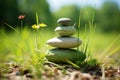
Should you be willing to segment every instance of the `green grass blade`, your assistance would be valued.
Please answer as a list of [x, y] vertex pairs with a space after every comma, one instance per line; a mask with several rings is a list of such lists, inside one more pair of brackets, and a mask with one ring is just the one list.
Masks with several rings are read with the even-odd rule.
[[78, 28], [80, 28], [80, 24], [81, 18], [81, 12], [80, 10], [79, 15], [78, 26]]
[[18, 31], [13, 27], [10, 25], [6, 23], [3, 23], [12, 29], [16, 32]]
[[108, 52], [109, 54], [110, 55], [106, 56], [104, 60], [106, 61], [106, 59], [107, 59], [118, 51], [120, 50], [120, 47], [118, 47], [114, 49], [110, 52]]
[[[77, 35], [78, 41], [76, 42], [80, 42], [79, 41], [80, 30], [80, 26], [81, 14], [80, 16], [81, 12], [79, 12], [79, 16], [78, 25], [77, 33], [78, 31]], [[78, 52], [79, 50], [79, 45], [77, 48]], [[78, 57], [79, 55], [77, 54]], [[78, 58], [79, 61], [79, 57]]]
[[37, 11], [36, 14], [36, 24], [38, 24], [39, 18], [38, 20], [39, 17]]
[[[117, 40], [119, 40], [120, 39], [120, 33], [103, 52], [100, 58], [100, 61], [104, 61], [107, 60], [111, 56], [116, 53], [118, 50], [120, 50], [120, 47], [116, 47], [116, 48], [112, 49], [113, 46], [114, 46], [114, 44], [117, 42]], [[111, 51], [111, 49], [113, 50]], [[104, 57], [105, 56], [105, 57]], [[104, 59], [103, 59], [104, 58]]]
[[77, 68], [81, 68], [79, 66], [67, 59], [66, 58], [66, 62]]
[[77, 32], [78, 35], [78, 39], [79, 37], [80, 31], [80, 27], [81, 15], [81, 10], [79, 14], [78, 26], [78, 31], [77, 29], [78, 33]]

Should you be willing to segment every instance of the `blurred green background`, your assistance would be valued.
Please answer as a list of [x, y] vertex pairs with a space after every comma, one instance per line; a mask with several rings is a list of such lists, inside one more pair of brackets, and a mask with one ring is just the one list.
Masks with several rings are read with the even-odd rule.
[[[114, 58], [114, 62], [118, 62], [119, 66], [120, 64], [120, 60], [118, 59], [120, 56], [120, 44], [119, 39], [120, 41], [120, 36], [118, 35], [120, 31], [120, 1], [118, 0], [58, 0], [8, 0], [0, 0], [0, 29], [0, 56], [4, 55], [3, 59], [8, 53], [11, 55], [10, 58], [14, 54], [19, 54], [18, 57], [22, 54], [24, 53], [25, 54], [32, 53], [35, 47], [34, 42], [36, 33], [31, 28], [32, 24], [36, 24], [36, 15], [35, 17], [36, 12], [38, 13], [39, 17], [39, 23], [43, 23], [47, 24], [47, 27], [41, 30], [40, 34], [39, 34], [41, 46], [44, 47], [45, 44], [47, 40], [56, 36], [57, 36], [54, 31], [55, 27], [59, 26], [56, 22], [58, 18], [64, 17], [68, 17], [72, 19], [71, 24], [72, 26], [75, 22], [77, 28], [79, 21], [79, 16], [80, 18], [80, 37], [85, 44], [88, 40], [92, 41], [89, 44], [89, 49], [94, 58], [95, 57], [96, 57], [104, 62], [105, 60], [109, 58], [107, 57]], [[23, 21], [24, 27], [28, 27], [22, 30], [22, 33], [18, 28], [18, 33], [17, 33], [7, 25], [4, 24], [6, 23], [17, 29], [17, 28], [21, 26], [21, 22], [18, 18], [19, 15], [25, 15], [25, 19]], [[92, 35], [91, 37], [90, 30], [88, 30], [92, 27]], [[95, 25], [96, 27], [95, 33], [94, 34], [94, 29]], [[5, 32], [7, 31], [11, 31], [11, 33]], [[75, 37], [77, 34], [76, 32]], [[90, 23], [94, 22], [93, 23], [93, 24]]]
[[[76, 4], [69, 3], [71, 4], [69, 4], [66, 3], [72, 1], [73, 0], [68, 0], [64, 1], [66, 4], [62, 3], [65, 4], [59, 8], [60, 9], [54, 10], [55, 8], [56, 7], [60, 5], [62, 1], [58, 1], [58, 4], [54, 3], [55, 0], [11, 0], [13, 1], [7, 0], [1, 0], [0, 3], [0, 27], [7, 27], [3, 24], [6, 23], [7, 23], [13, 26], [18, 26], [20, 25], [20, 21], [18, 20], [18, 16], [22, 14], [26, 16], [26, 17], [24, 20], [24, 25], [29, 25], [29, 26], [33, 25], [36, 21], [35, 20], [35, 13], [37, 12], [39, 15], [39, 21], [42, 22], [46, 23], [49, 27], [49, 28], [53, 28], [56, 27], [56, 20], [61, 17], [70, 17], [72, 20], [71, 24], [78, 23], [79, 13], [80, 13], [81, 19], [81, 28], [84, 28], [86, 24], [88, 24], [91, 20], [94, 14], [94, 22], [97, 26], [97, 30], [99, 31], [106, 32], [120, 32], [120, 13], [119, 0], [91, 0], [89, 1], [85, 0], [73, 1], [79, 2]], [[82, 1], [86, 1], [86, 3], [89, 2], [90, 4], [85, 6], [80, 6], [82, 5]], [[99, 3], [99, 1], [103, 1], [101, 5], [101, 6], [98, 7]], [[93, 5], [89, 5], [91, 4], [95, 4]], [[9, 29], [8, 27], [5, 29]], [[81, 11], [81, 14], [80, 12]]]

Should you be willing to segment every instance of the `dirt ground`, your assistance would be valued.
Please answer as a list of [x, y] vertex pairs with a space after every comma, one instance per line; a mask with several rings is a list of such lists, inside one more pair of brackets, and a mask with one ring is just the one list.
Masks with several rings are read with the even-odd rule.
[[106, 69], [102, 68], [104, 69], [102, 69], [98, 66], [97, 65], [93, 67], [89, 67], [85, 69], [84, 70], [84, 71], [80, 69], [77, 69], [70, 65], [61, 65], [65, 68], [62, 68], [64, 69], [56, 67], [55, 65], [49, 64], [45, 64], [44, 66], [44, 70], [40, 72], [42, 74], [40, 75], [42, 76], [38, 77], [35, 75], [30, 71], [26, 69], [27, 70], [21, 70], [21, 68], [20, 67], [16, 65], [10, 68], [9, 72], [3, 75], [2, 74], [1, 72], [0, 76], [0, 80], [120, 80], [120, 68], [116, 68], [110, 67]]

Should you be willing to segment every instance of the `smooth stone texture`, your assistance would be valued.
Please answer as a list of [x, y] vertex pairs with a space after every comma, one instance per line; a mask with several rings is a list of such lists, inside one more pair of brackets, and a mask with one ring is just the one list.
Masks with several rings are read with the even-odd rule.
[[66, 27], [62, 26], [61, 27], [57, 27], [55, 30], [56, 33], [57, 31], [58, 35], [63, 36], [70, 36], [74, 34], [76, 30], [73, 26]]
[[51, 49], [46, 52], [46, 57], [49, 61], [61, 63], [59, 62], [68, 62], [65, 60], [75, 61], [79, 59], [80, 62], [81, 60], [81, 62], [85, 60], [86, 58], [86, 54], [85, 54], [82, 52], [72, 49], [64, 49], [54, 48], [56, 49]]
[[58, 22], [59, 24], [64, 26], [68, 26], [71, 20], [70, 18], [61, 18], [57, 20], [57, 24]]
[[63, 48], [73, 48], [77, 47], [82, 44], [82, 41], [80, 39], [72, 37], [54, 37], [56, 38], [49, 39], [47, 42], [47, 44], [54, 47]]

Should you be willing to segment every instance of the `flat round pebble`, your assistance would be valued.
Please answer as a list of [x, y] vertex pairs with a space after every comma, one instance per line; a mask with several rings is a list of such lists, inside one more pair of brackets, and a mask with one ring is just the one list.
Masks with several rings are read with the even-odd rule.
[[82, 42], [80, 39], [72, 37], [54, 37], [56, 38], [49, 39], [46, 43], [51, 46], [61, 48], [74, 48], [79, 46], [83, 43]]
[[70, 23], [71, 19], [69, 18], [61, 18], [57, 20], [57, 23], [61, 24], [59, 25], [68, 26]]
[[57, 31], [58, 35], [63, 36], [70, 36], [74, 34], [76, 30], [73, 26], [66, 27], [62, 26], [61, 27], [57, 27], [55, 30], [56, 33]]
[[80, 62], [81, 60], [81, 62], [85, 60], [86, 56], [83, 52], [72, 49], [64, 49], [54, 48], [56, 49], [51, 49], [46, 52], [46, 57], [49, 61], [61, 63], [62, 62], [68, 62], [65, 60], [76, 61], [78, 58]]

